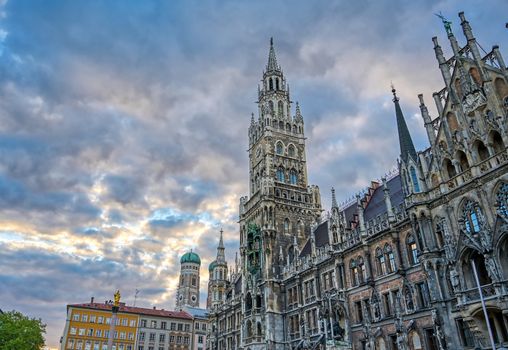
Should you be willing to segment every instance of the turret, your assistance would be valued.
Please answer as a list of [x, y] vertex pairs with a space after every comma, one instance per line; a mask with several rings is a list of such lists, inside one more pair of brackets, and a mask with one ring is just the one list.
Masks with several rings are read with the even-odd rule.
[[419, 93], [418, 97], [420, 102], [420, 108], [421, 114], [423, 119], [430, 145], [433, 146], [435, 142], [436, 137], [433, 125], [432, 126], [432, 121], [427, 108], [424, 102], [423, 95]]

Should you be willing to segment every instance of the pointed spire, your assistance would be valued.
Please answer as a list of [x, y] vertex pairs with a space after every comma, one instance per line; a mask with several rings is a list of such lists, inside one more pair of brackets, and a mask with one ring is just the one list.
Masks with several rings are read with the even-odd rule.
[[301, 113], [300, 107], [298, 102], [296, 102], [295, 119], [295, 121], [300, 122], [298, 121], [303, 121], [303, 117]]
[[221, 227], [220, 232], [220, 236], [219, 243], [217, 249], [217, 257], [216, 261], [219, 262], [225, 262], [225, 249], [223, 241], [223, 231]]
[[338, 208], [338, 206], [336, 198], [335, 189], [332, 187], [331, 191], [332, 195], [332, 209], [334, 208]]
[[401, 109], [399, 102], [399, 98], [397, 97], [395, 88], [392, 83], [393, 101], [395, 105], [396, 118], [398, 130], [400, 147], [401, 157], [404, 162], [407, 162], [409, 156], [416, 162], [417, 158], [415, 148]]
[[268, 61], [267, 66], [267, 70], [266, 68], [267, 73], [271, 71], [278, 71], [281, 69], [280, 68], [277, 63], [274, 46], [273, 43], [273, 37], [271, 37], [270, 40], [270, 47]]

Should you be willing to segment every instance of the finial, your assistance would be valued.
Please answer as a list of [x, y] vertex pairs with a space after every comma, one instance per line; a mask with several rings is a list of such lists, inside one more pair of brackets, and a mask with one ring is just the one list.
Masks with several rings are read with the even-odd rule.
[[396, 94], [396, 90], [394, 85], [392, 81], [391, 83], [391, 90], [394, 97], [393, 100], [395, 102], [399, 100]]
[[453, 35], [451, 27], [452, 22], [448, 20], [442, 15], [441, 10], [439, 13], [434, 15], [441, 19], [446, 31], [449, 36], [452, 35]]
[[270, 46], [273, 47], [273, 37], [271, 37], [270, 40]]

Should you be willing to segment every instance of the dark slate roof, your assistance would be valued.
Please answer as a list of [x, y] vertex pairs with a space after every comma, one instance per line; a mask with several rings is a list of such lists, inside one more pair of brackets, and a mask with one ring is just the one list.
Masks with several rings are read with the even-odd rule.
[[[365, 209], [364, 214], [364, 218], [366, 222], [370, 220], [387, 211], [384, 200], [384, 187], [385, 186], [381, 185], [375, 189], [373, 194]], [[392, 206], [397, 207], [402, 203], [404, 198], [402, 191], [402, 187], [399, 174], [397, 176], [387, 181], [387, 185], [390, 192], [390, 197], [392, 202]]]
[[[320, 224], [319, 225], [314, 232], [315, 236], [316, 244], [316, 248], [318, 248], [326, 245], [329, 244], [328, 225], [328, 223], [329, 222], [325, 221]], [[310, 237], [306, 242], [300, 254], [300, 257], [308, 255], [311, 253], [311, 244]]]
[[350, 223], [353, 221], [355, 216], [357, 212], [357, 204], [358, 203], [354, 202], [353, 203], [344, 209], [344, 212], [346, 221], [346, 225], [347, 227], [351, 227]]
[[242, 277], [240, 274], [240, 276], [235, 282], [234, 289], [235, 287], [235, 294], [240, 294], [242, 291]]

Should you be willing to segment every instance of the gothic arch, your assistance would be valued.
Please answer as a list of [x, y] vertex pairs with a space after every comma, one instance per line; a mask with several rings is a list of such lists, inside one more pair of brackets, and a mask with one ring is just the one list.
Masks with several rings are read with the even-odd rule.
[[494, 82], [495, 88], [495, 89], [500, 99], [503, 100], [507, 97], [508, 97], [508, 86], [506, 82], [503, 78], [497, 77]]
[[284, 153], [284, 143], [282, 141], [278, 140], [276, 143], [275, 152], [279, 155], [283, 155]]
[[474, 141], [473, 145], [473, 149], [477, 156], [479, 162], [481, 162], [488, 159], [490, 156], [489, 152], [487, 148], [481, 140], [478, 139]]
[[496, 210], [496, 214], [502, 217], [508, 221], [508, 183], [504, 181], [499, 181], [494, 188], [492, 195], [492, 199], [491, 202]]
[[456, 176], [456, 170], [451, 160], [447, 158], [444, 158], [442, 167], [445, 171], [446, 177], [447, 175], [447, 180], [448, 180]]
[[474, 249], [469, 247], [465, 247], [462, 251], [459, 258], [458, 263], [460, 270], [462, 273], [462, 278], [465, 285], [465, 289], [472, 289], [476, 287], [476, 282], [472, 265], [472, 261], [475, 264], [480, 285], [487, 285], [492, 283], [492, 281], [487, 270], [484, 257], [481, 253]]
[[489, 141], [494, 149], [495, 154], [497, 154], [505, 150], [505, 146], [501, 136], [499, 132], [495, 130], [491, 130], [489, 134]]
[[464, 151], [460, 150], [457, 150], [455, 157], [455, 159], [459, 162], [461, 169], [461, 171], [465, 171], [469, 169], [470, 167], [470, 165], [466, 155]]

